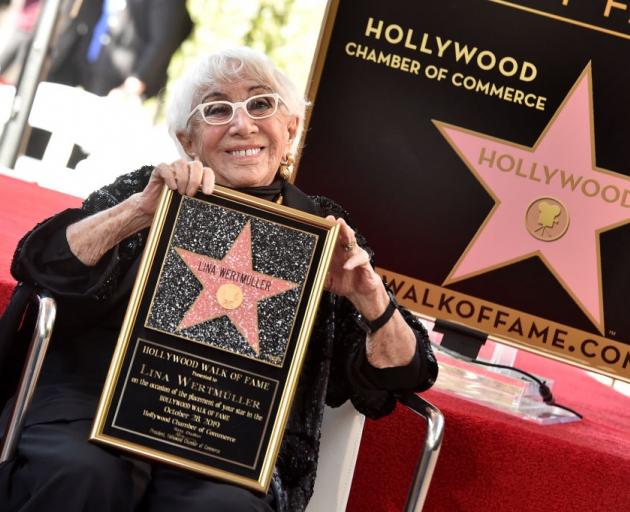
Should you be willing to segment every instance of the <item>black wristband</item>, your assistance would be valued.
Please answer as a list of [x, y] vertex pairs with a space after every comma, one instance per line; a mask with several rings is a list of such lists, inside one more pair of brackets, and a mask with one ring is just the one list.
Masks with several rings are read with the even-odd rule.
[[368, 334], [373, 334], [387, 323], [394, 313], [398, 308], [391, 290], [386, 288], [386, 290], [390, 300], [388, 305], [384, 312], [378, 317], [372, 321], [365, 319], [361, 314], [357, 320], [357, 322], [362, 329]]

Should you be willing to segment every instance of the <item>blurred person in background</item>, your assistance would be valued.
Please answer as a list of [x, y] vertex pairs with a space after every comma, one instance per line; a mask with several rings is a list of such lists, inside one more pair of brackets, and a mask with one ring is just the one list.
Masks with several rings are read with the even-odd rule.
[[[65, 23], [52, 50], [51, 61], [46, 81], [81, 87], [102, 97], [113, 93], [122, 93], [141, 99], [147, 99], [158, 95], [166, 83], [168, 66], [172, 56], [182, 43], [192, 32], [193, 24], [183, 0], [76, 0], [67, 4], [69, 10], [65, 17]], [[29, 156], [41, 159], [50, 136], [48, 132], [34, 129], [26, 151]], [[67, 166], [72, 167], [87, 155], [76, 147]]]
[[[23, 66], [25, 60], [33, 37], [33, 33], [37, 22], [40, 10], [40, 0], [18, 0], [11, 3], [17, 9], [14, 26], [7, 29], [10, 33], [9, 37], [3, 40], [0, 49], [0, 83], [15, 83]], [[17, 69], [13, 70], [13, 64]], [[12, 22], [9, 18], [8, 22]]]
[[161, 0], [83, 0], [76, 15], [62, 32], [54, 48], [47, 80], [58, 83], [81, 86], [88, 91], [104, 96], [117, 89], [145, 98], [156, 96], [166, 83], [168, 65], [173, 54], [192, 31], [193, 25], [187, 10], [185, 1]]

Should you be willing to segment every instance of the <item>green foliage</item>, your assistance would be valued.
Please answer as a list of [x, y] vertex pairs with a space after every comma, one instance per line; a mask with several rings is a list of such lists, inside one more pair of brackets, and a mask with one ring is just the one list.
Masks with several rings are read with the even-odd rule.
[[244, 45], [257, 48], [273, 58], [275, 50], [285, 44], [285, 39], [282, 32], [282, 28], [288, 23], [289, 15], [295, 0], [262, 0], [259, 5], [258, 11], [251, 21], [251, 27], [244, 37]]

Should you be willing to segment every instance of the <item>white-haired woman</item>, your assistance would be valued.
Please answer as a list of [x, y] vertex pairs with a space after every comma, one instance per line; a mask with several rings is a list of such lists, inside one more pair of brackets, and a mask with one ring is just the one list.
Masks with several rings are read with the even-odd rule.
[[[324, 404], [339, 405], [348, 399], [362, 412], [373, 418], [390, 413], [395, 405], [394, 392], [424, 390], [434, 382], [438, 370], [424, 329], [408, 311], [392, 306], [393, 300], [371, 265], [371, 253], [362, 238], [346, 224], [347, 212], [329, 199], [305, 194], [285, 180], [304, 120], [305, 102], [291, 82], [265, 56], [250, 49], [225, 50], [200, 60], [175, 87], [168, 115], [169, 131], [179, 143], [183, 158], [173, 163], [144, 168], [124, 176], [88, 197], [81, 209], [67, 210], [38, 226], [21, 241], [11, 268], [17, 280], [42, 285], [54, 292], [59, 305], [59, 316], [40, 388], [32, 406], [16, 462], [0, 469], [0, 509], [5, 510], [116, 510], [201, 510], [224, 511], [253, 510], [301, 511], [306, 507], [313, 488]], [[182, 194], [212, 193], [215, 183], [335, 220], [340, 224], [340, 234], [290, 417], [287, 424], [269, 494], [263, 497], [241, 488], [155, 464], [150, 465], [88, 443], [87, 437], [142, 251], [163, 183]], [[357, 320], [360, 314], [373, 328], [368, 336]]]

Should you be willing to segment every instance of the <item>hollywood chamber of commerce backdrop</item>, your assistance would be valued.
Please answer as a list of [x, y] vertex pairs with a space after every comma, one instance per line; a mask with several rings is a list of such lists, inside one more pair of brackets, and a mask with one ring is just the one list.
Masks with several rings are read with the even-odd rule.
[[309, 92], [313, 105], [295, 182], [303, 189], [332, 197], [348, 209], [376, 252], [379, 270], [403, 304], [426, 316], [453, 320], [497, 336], [514, 345], [630, 381], [630, 152], [626, 147], [630, 136], [630, 2], [606, 0], [530, 0], [514, 2], [491, 0], [360, 1], [332, 0], [329, 5]]

